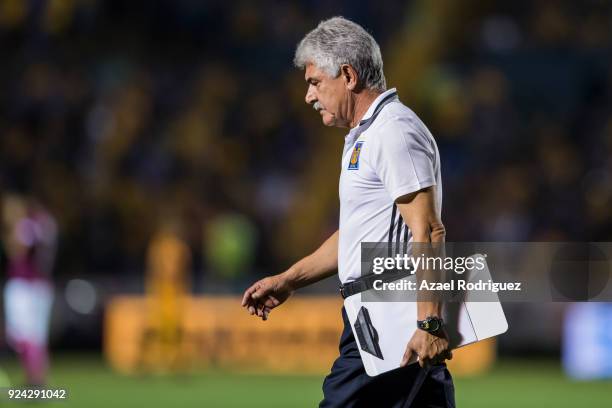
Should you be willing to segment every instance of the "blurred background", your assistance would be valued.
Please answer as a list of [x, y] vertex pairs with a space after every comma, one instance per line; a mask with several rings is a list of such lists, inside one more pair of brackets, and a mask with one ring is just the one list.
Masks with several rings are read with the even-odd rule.
[[[296, 43], [321, 20], [339, 14], [364, 26], [381, 44], [387, 82], [430, 128], [440, 148], [444, 186], [443, 216], [449, 241], [611, 241], [612, 229], [612, 5], [607, 1], [428, 2], [423, 0], [374, 2], [358, 1], [206, 1], [0, 0], [0, 195], [2, 222], [0, 269], [4, 286], [0, 384], [44, 383], [68, 387], [73, 401], [93, 406], [117, 389], [117, 405], [130, 399], [141, 402], [155, 394], [150, 406], [183, 398], [184, 406], [240, 406], [245, 402], [228, 390], [242, 388], [253, 406], [313, 406], [320, 398], [320, 385], [335, 356], [340, 325], [336, 277], [317, 285], [266, 324], [251, 321], [239, 307], [237, 295], [255, 279], [281, 271], [314, 249], [338, 227], [337, 180], [344, 130], [323, 128], [319, 116], [303, 103], [306, 87], [302, 73], [291, 66]], [[542, 389], [563, 389], [555, 406], [573, 406], [576, 400], [601, 407], [611, 400], [612, 364], [579, 364], [571, 351], [588, 343], [572, 340], [572, 319], [612, 320], [608, 304], [587, 308], [562, 304], [514, 304], [506, 306], [510, 332], [457, 360], [457, 400], [463, 406], [491, 406], [491, 399], [507, 393], [495, 406], [544, 406]], [[592, 334], [594, 353], [612, 358], [610, 330]]]

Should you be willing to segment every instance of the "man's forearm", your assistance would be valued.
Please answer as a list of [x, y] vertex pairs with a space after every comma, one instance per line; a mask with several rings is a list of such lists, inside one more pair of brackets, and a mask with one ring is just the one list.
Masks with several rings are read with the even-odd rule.
[[293, 289], [298, 289], [312, 284], [335, 274], [338, 266], [338, 231], [336, 231], [314, 252], [299, 261], [292, 266], [283, 274], [287, 279]]
[[[442, 224], [435, 223], [429, 225], [426, 232], [421, 233], [414, 237], [414, 242], [421, 242], [425, 244], [413, 246], [416, 252], [420, 246], [427, 246], [428, 256], [440, 256], [439, 251], [443, 249], [442, 245], [445, 240], [445, 231]], [[430, 316], [441, 317], [441, 303], [430, 292], [426, 292], [427, 301], [417, 301], [417, 320], [423, 320]], [[424, 278], [424, 274], [428, 273], [429, 281], [433, 277], [434, 280], [439, 280], [441, 277], [437, 274], [441, 271], [429, 271], [417, 270], [417, 284], [420, 288], [420, 283]], [[413, 256], [418, 256], [418, 253]]]
[[[398, 198], [396, 202], [402, 217], [412, 234], [413, 257], [440, 255], [434, 253], [443, 250], [445, 240], [445, 229], [439, 216], [438, 206], [436, 202], [436, 187], [432, 186], [411, 194]], [[441, 312], [441, 303], [429, 293], [425, 293], [425, 299], [417, 302], [417, 309], [418, 319], [422, 320], [428, 316], [439, 316]], [[416, 272], [418, 288], [427, 274], [430, 279], [432, 274], [420, 267]], [[423, 299], [423, 295], [419, 293], [420, 299]], [[433, 276], [434, 280], [441, 277]]]

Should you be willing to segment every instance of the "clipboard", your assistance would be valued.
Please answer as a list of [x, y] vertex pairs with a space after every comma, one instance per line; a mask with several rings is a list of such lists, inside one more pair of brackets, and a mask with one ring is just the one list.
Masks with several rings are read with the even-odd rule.
[[[416, 329], [417, 311], [417, 302], [374, 301], [370, 302], [362, 302], [363, 292], [347, 297], [343, 303], [356, 340], [366, 373], [372, 377], [399, 368], [407, 345]], [[495, 293], [492, 301], [470, 301], [470, 292], [468, 291], [462, 301], [445, 303], [442, 315], [449, 338], [450, 348], [454, 349], [505, 333], [509, 327], [499, 299]], [[492, 279], [486, 261], [483, 270], [471, 269], [467, 282]], [[418, 356], [413, 356], [408, 364], [416, 363]], [[479, 253], [471, 257], [483, 257]]]

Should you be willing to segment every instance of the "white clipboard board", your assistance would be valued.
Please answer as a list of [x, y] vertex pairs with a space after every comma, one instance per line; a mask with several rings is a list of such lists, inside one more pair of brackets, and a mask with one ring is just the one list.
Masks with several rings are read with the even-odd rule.
[[[416, 329], [417, 311], [417, 302], [392, 302], [386, 301], [362, 302], [362, 292], [345, 298], [344, 305], [366, 372], [371, 377], [399, 368], [407, 345]], [[463, 301], [446, 303], [443, 308], [443, 318], [450, 342], [450, 348], [454, 349], [505, 333], [509, 327], [497, 294], [493, 297], [498, 301], [470, 301], [470, 292], [466, 292]], [[468, 281], [492, 279], [485, 262], [485, 268], [479, 271], [471, 270]], [[358, 331], [360, 325], [364, 325], [365, 320], [374, 336], [365, 339]], [[413, 356], [409, 362], [411, 364], [417, 361], [417, 356]], [[482, 255], [476, 254], [471, 257], [482, 257]]]

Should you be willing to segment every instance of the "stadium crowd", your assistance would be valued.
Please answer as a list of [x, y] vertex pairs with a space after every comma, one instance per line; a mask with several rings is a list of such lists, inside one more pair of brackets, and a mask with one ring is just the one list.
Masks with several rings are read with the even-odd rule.
[[[183, 226], [184, 238], [193, 251], [195, 271], [233, 282], [252, 275], [278, 271], [312, 248], [337, 227], [337, 175], [343, 135], [339, 130], [323, 129], [316, 114], [304, 104], [304, 76], [290, 64], [297, 40], [320, 19], [339, 13], [366, 26], [381, 43], [389, 85], [398, 88], [401, 99], [421, 116], [439, 142], [443, 166], [444, 194], [443, 214], [449, 241], [612, 240], [612, 14], [609, 2], [590, 1], [583, 4], [540, 1], [493, 5], [476, 2], [459, 19], [427, 2], [385, 2], [385, 8], [366, 2], [341, 1], [285, 2], [159, 1], [151, 3], [111, 1], [2, 1], [0, 5], [0, 195], [16, 191], [37, 197], [56, 217], [60, 230], [58, 275], [143, 273], [147, 243], [165, 219], [177, 219]], [[432, 21], [431, 38], [413, 28]]]

